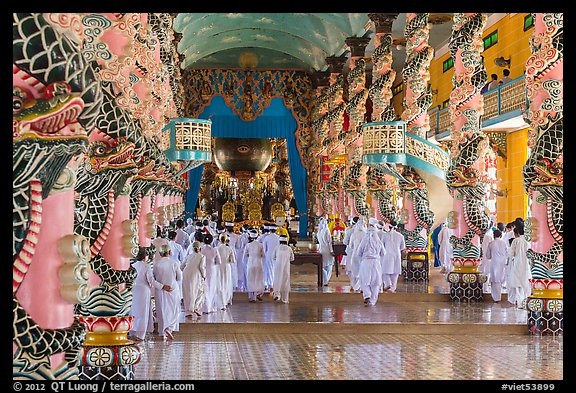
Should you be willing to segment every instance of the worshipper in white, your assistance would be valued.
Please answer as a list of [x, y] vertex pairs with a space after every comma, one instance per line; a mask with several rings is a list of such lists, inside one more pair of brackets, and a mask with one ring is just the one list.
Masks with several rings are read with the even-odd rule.
[[132, 291], [132, 303], [130, 311], [130, 315], [134, 316], [134, 321], [133, 326], [130, 332], [131, 338], [136, 341], [143, 341], [147, 332], [150, 333], [154, 330], [153, 321], [153, 315], [151, 302], [152, 286], [156, 291], [167, 290], [171, 290], [170, 286], [164, 286], [159, 282], [155, 280], [152, 269], [149, 263], [149, 257], [145, 248], [140, 247], [136, 256], [135, 261], [132, 265], [136, 270], [137, 274]]
[[187, 218], [186, 220], [186, 224], [187, 224], [184, 229], [184, 230], [190, 237], [195, 231], [195, 226], [192, 218]]
[[346, 256], [345, 254], [340, 262], [340, 264], [344, 269], [346, 271], [347, 260], [349, 259], [348, 253], [348, 249], [350, 237], [353, 231], [354, 226], [358, 220], [357, 221], [358, 217], [353, 217], [357, 220], [351, 219], [353, 220], [347, 220], [346, 222], [346, 226], [344, 234], [344, 238], [342, 242], [346, 247]]
[[238, 263], [236, 249], [237, 244], [239, 240], [239, 236], [234, 231], [234, 222], [225, 222], [226, 233], [228, 237], [228, 246], [231, 248], [235, 255], [234, 261], [231, 266], [232, 287], [233, 287], [232, 291], [236, 290], [238, 286], [238, 269], [237, 265]]
[[487, 277], [486, 281], [483, 285], [483, 293], [491, 293], [491, 280], [490, 282], [491, 265], [490, 267], [491, 259], [487, 255], [487, 249], [490, 243], [490, 242], [494, 240], [494, 233], [491, 224], [488, 229], [484, 235], [481, 245], [482, 257], [481, 256], [480, 272]]
[[176, 222], [176, 228], [177, 226], [176, 233], [175, 242], [179, 244], [183, 249], [183, 250], [187, 250], [190, 244], [190, 237], [188, 233], [184, 231], [184, 220], [179, 218]]
[[509, 255], [508, 262], [510, 266], [507, 279], [508, 291], [508, 301], [520, 308], [524, 306], [523, 302], [531, 295], [530, 279], [532, 278], [529, 262], [527, 256], [527, 252], [529, 245], [528, 241], [525, 239], [523, 226], [517, 226], [513, 229], [515, 237], [509, 250]]
[[359, 291], [361, 288], [359, 277], [360, 265], [360, 261], [356, 253], [356, 249], [366, 234], [367, 231], [365, 219], [360, 218], [354, 227], [354, 231], [351, 235], [349, 243], [345, 252], [351, 257], [347, 258], [346, 271], [349, 276], [351, 288], [355, 291]]
[[151, 245], [155, 247], [155, 253], [153, 258], [153, 262], [155, 262], [161, 258], [159, 251], [162, 244], [169, 245], [169, 240], [163, 237], [162, 234], [162, 230], [160, 226], [156, 226], [156, 238], [151, 241]]
[[441, 225], [443, 226], [438, 235], [438, 241], [440, 245], [440, 257], [442, 264], [441, 273], [450, 273], [454, 268], [452, 262], [452, 255], [453, 249], [449, 239], [453, 234], [453, 229], [449, 228], [446, 222]]
[[227, 234], [223, 233], [220, 236], [219, 245], [215, 248], [219, 255], [221, 262], [220, 266], [219, 285], [219, 293], [221, 297], [220, 301], [222, 310], [225, 310], [227, 306], [232, 304], [233, 291], [232, 274], [232, 266], [235, 266], [236, 257], [234, 252], [229, 245]]
[[[158, 333], [164, 340], [168, 339], [173, 340], [174, 338], [172, 333], [179, 330], [180, 296], [178, 286], [178, 282], [181, 278], [182, 274], [178, 263], [170, 257], [171, 251], [169, 245], [161, 244], [159, 252], [161, 258], [154, 263], [153, 270], [155, 279], [164, 286], [162, 290], [155, 292], [155, 297], [158, 327]], [[165, 287], [170, 287], [170, 291], [166, 290]]]
[[238, 277], [237, 282], [237, 290], [242, 292], [246, 291], [247, 285], [247, 281], [246, 266], [247, 262], [244, 256], [244, 250], [249, 241], [249, 236], [248, 231], [249, 227], [245, 223], [245, 225], [241, 227], [241, 234], [238, 238], [235, 248], [236, 256], [237, 273]]
[[202, 247], [200, 242], [194, 241], [191, 246], [192, 248], [192, 254], [188, 255], [185, 262], [185, 266], [182, 272], [182, 282], [183, 296], [185, 316], [191, 318], [194, 313], [198, 318], [202, 315], [200, 310], [204, 303], [205, 299], [206, 261], [206, 257], [200, 253]]
[[[185, 258], [187, 254], [180, 244], [178, 244], [175, 240], [177, 236], [177, 231], [168, 231], [168, 237], [169, 243], [171, 250], [171, 258], [175, 260], [178, 264], [182, 271]], [[178, 283], [179, 287], [180, 295], [182, 294], [182, 283], [181, 279]]]
[[280, 301], [285, 304], [289, 302], [290, 282], [290, 262], [294, 260], [294, 254], [292, 248], [287, 245], [288, 238], [285, 236], [279, 236], [279, 245], [274, 250], [272, 257], [274, 266], [273, 299], [276, 303]]
[[203, 314], [215, 312], [221, 308], [221, 296], [219, 293], [220, 267], [221, 261], [218, 253], [211, 245], [213, 239], [211, 234], [204, 234], [204, 244], [200, 252], [206, 257], [206, 278], [205, 301], [201, 310]]
[[490, 259], [490, 268], [489, 274], [491, 283], [490, 284], [490, 292], [492, 297], [495, 302], [501, 302], [502, 284], [506, 278], [506, 267], [508, 251], [508, 248], [505, 242], [502, 238], [502, 232], [499, 230], [495, 230], [493, 234], [494, 238], [491, 240], [486, 249], [486, 256], [489, 261]]
[[256, 240], [258, 233], [254, 228], [249, 231], [249, 242], [245, 247], [243, 256], [247, 262], [246, 270], [247, 280], [247, 287], [249, 302], [253, 303], [257, 301], [263, 301], [262, 296], [264, 289], [264, 277], [263, 268], [264, 250], [262, 244]]
[[365, 306], [376, 304], [382, 283], [382, 270], [381, 261], [385, 255], [384, 245], [378, 235], [376, 226], [378, 222], [375, 218], [369, 218], [369, 227], [366, 234], [359, 245], [355, 253], [358, 257], [360, 262], [360, 270], [359, 279], [364, 299]]
[[275, 249], [279, 244], [279, 236], [275, 233], [276, 225], [269, 225], [268, 230], [269, 232], [266, 237], [261, 240], [264, 250], [263, 270], [264, 274], [264, 282], [265, 292], [273, 292], [274, 272], [274, 267], [272, 259], [272, 255]]
[[324, 286], [328, 286], [329, 281], [331, 277], [334, 260], [334, 254], [332, 240], [328, 226], [328, 225], [324, 217], [319, 219], [318, 227], [317, 238], [319, 246], [319, 251], [322, 256], [322, 266], [323, 282]]
[[[384, 249], [386, 249], [386, 239], [387, 237], [389, 232], [385, 229], [385, 224], [383, 221], [379, 221], [376, 225], [376, 232], [383, 245], [384, 245]], [[385, 251], [384, 254], [382, 258], [380, 259], [381, 269], [380, 269], [382, 276], [381, 283], [382, 281], [382, 288], [380, 289], [383, 289], [384, 283], [384, 278], [383, 274], [384, 268], [384, 261]]]
[[396, 231], [397, 223], [391, 220], [390, 225], [391, 228], [385, 239], [385, 252], [383, 268], [384, 291], [395, 292], [399, 275], [401, 272], [401, 252], [406, 248], [404, 236]]

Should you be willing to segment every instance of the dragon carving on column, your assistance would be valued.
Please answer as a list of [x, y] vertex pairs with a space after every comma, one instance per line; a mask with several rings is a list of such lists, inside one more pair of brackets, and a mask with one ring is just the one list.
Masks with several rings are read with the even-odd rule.
[[331, 175], [329, 181], [325, 185], [325, 198], [323, 198], [323, 205], [322, 205], [324, 209], [328, 208], [328, 210], [324, 210], [330, 212], [334, 211], [337, 204], [338, 196], [341, 187], [344, 170], [345, 169], [344, 165], [339, 165], [337, 166], [333, 166]]
[[346, 192], [354, 201], [354, 206], [358, 214], [366, 217], [370, 217], [370, 210], [366, 203], [367, 189], [361, 182], [359, 178], [365, 174], [362, 173], [363, 165], [361, 161], [354, 161], [350, 167], [350, 170], [343, 183], [343, 187]]
[[381, 213], [383, 219], [386, 223], [390, 223], [392, 221], [397, 221], [396, 209], [393, 203], [393, 188], [386, 182], [386, 172], [377, 166], [371, 166], [368, 172], [367, 183], [367, 190], [378, 200], [380, 215]]
[[531, 54], [526, 63], [526, 81], [527, 93], [530, 109], [527, 119], [531, 127], [528, 144], [531, 149], [530, 154], [523, 168], [523, 183], [525, 191], [532, 200], [531, 216], [526, 221], [526, 240], [531, 242], [527, 254], [532, 273], [531, 285], [533, 292], [525, 304], [528, 311], [528, 326], [531, 334], [550, 335], [563, 335], [563, 129], [563, 15], [554, 13], [532, 14], [535, 21], [534, 33], [530, 40]]
[[[58, 329], [44, 329], [34, 321], [17, 299], [16, 294], [32, 262], [38, 235], [42, 225], [42, 201], [46, 198], [72, 158], [85, 152], [88, 144], [87, 132], [91, 131], [102, 97], [93, 70], [67, 38], [57, 33], [41, 14], [13, 13], [13, 68], [14, 80], [23, 81], [13, 87], [13, 342], [17, 348], [13, 358], [13, 374], [15, 378], [38, 379], [76, 379], [78, 354], [86, 335], [86, 328], [76, 317], [70, 327]], [[64, 352], [65, 364], [56, 370], [51, 369], [49, 356]]]
[[392, 86], [396, 76], [396, 73], [392, 67], [392, 53], [391, 48], [392, 42], [392, 38], [391, 34], [387, 34], [380, 36], [376, 36], [375, 40], [378, 39], [378, 45], [375, 44], [375, 48], [372, 57], [373, 65], [373, 72], [372, 83], [369, 88], [368, 92], [373, 104], [372, 121], [393, 121], [396, 116], [393, 105], [389, 105], [393, 97]]

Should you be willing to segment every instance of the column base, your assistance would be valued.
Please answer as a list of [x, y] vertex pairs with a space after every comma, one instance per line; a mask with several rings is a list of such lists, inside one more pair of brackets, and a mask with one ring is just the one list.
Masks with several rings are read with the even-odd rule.
[[405, 280], [410, 281], [423, 282], [428, 281], [429, 277], [428, 255], [427, 251], [423, 252], [409, 252], [406, 254], [405, 267], [403, 267], [403, 276]]
[[450, 284], [450, 299], [459, 302], [466, 302], [470, 303], [483, 301], [483, 285], [487, 277], [479, 273], [468, 273], [450, 272], [447, 278]]
[[529, 297], [526, 301], [526, 308], [528, 311], [528, 315], [527, 324], [530, 335], [543, 336], [563, 336], [563, 299], [550, 299]]
[[85, 366], [80, 366], [79, 380], [134, 380], [135, 378], [133, 369], [133, 365], [112, 365], [107, 367]]

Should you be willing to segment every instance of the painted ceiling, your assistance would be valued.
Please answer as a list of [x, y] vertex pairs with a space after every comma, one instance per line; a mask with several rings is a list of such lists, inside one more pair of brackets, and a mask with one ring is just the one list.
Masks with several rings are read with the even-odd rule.
[[[176, 32], [183, 34], [178, 46], [178, 52], [185, 57], [181, 68], [243, 68], [247, 66], [254, 68], [304, 69], [310, 72], [327, 70], [325, 58], [329, 56], [341, 56], [350, 50], [345, 43], [347, 37], [373, 36], [374, 24], [365, 13], [179, 13], [174, 20], [173, 27]], [[447, 42], [450, 36], [452, 23], [448, 18], [435, 18], [443, 22], [432, 25], [429, 42], [431, 46], [437, 48]], [[403, 39], [406, 14], [400, 12], [392, 27], [392, 37]], [[405, 57], [405, 51], [403, 47], [394, 50], [394, 69], [402, 70]], [[366, 50], [366, 55], [370, 56], [374, 48], [372, 39]]]

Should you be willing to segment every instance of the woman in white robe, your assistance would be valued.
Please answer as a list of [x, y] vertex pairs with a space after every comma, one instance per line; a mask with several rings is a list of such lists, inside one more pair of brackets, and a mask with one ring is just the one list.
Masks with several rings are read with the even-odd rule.
[[234, 261], [231, 266], [232, 288], [233, 286], [232, 292], [237, 289], [238, 285], [238, 270], [237, 263], [238, 265], [238, 260], [236, 252], [236, 247], [239, 240], [239, 236], [234, 231], [234, 222], [226, 222], [225, 225], [227, 233], [228, 239], [228, 244], [230, 248], [231, 248], [235, 255]]
[[322, 256], [322, 266], [323, 282], [324, 286], [328, 286], [329, 281], [331, 277], [334, 260], [334, 256], [332, 240], [328, 226], [325, 219], [322, 217], [319, 222], [318, 226], [318, 230], [317, 237], [319, 245], [319, 251]]
[[169, 245], [169, 240], [163, 237], [162, 236], [162, 232], [161, 228], [157, 225], [156, 232], [156, 238], [151, 241], [151, 246], [152, 244], [155, 248], [155, 253], [153, 258], [153, 262], [155, 262], [161, 258], [159, 251], [161, 245], [164, 244]]
[[385, 252], [383, 268], [384, 291], [388, 291], [394, 293], [396, 289], [398, 277], [401, 272], [401, 252], [406, 248], [404, 236], [396, 231], [397, 224], [394, 220], [390, 222], [391, 229], [385, 238]]
[[247, 290], [246, 265], [247, 261], [244, 257], [244, 250], [248, 242], [248, 233], [246, 228], [242, 227], [241, 232], [243, 233], [239, 236], [235, 246], [236, 259], [237, 275], [237, 290], [243, 292]]
[[249, 242], [246, 246], [243, 255], [247, 262], [247, 287], [249, 302], [263, 301], [262, 296], [264, 289], [264, 274], [263, 269], [264, 249], [262, 245], [259, 241], [255, 241], [258, 235], [256, 229], [251, 229], [249, 232]]
[[509, 250], [509, 262], [510, 266], [507, 279], [508, 293], [508, 301], [513, 304], [521, 308], [525, 299], [531, 295], [530, 279], [532, 278], [530, 267], [527, 257], [527, 252], [529, 245], [524, 236], [524, 231], [523, 227], [515, 227], [514, 230], [515, 237]]
[[272, 256], [274, 272], [273, 291], [273, 298], [275, 302], [280, 301], [285, 304], [289, 302], [290, 282], [290, 265], [291, 261], [294, 261], [294, 254], [292, 248], [287, 245], [287, 236], [280, 236], [279, 244], [275, 249]]
[[220, 266], [219, 287], [219, 293], [221, 297], [220, 304], [223, 311], [228, 305], [232, 304], [233, 289], [232, 276], [232, 266], [235, 266], [235, 253], [229, 246], [229, 240], [227, 235], [223, 233], [219, 238], [219, 245], [215, 248], [219, 255], [221, 262]]
[[211, 245], [213, 238], [211, 234], [204, 234], [204, 244], [200, 252], [206, 257], [206, 281], [205, 302], [201, 309], [202, 313], [209, 313], [216, 312], [221, 307], [221, 297], [219, 294], [219, 283], [220, 267], [221, 261], [218, 253]]
[[367, 232], [366, 223], [362, 217], [355, 225], [353, 232], [350, 237], [349, 245], [347, 247], [346, 252], [349, 257], [347, 259], [346, 271], [349, 276], [351, 288], [355, 291], [360, 290], [359, 271], [360, 264], [355, 252], [358, 246]]
[[172, 332], [179, 330], [180, 296], [178, 286], [178, 280], [181, 280], [181, 271], [177, 262], [169, 256], [171, 252], [169, 245], [162, 244], [159, 249], [160, 259], [154, 263], [153, 271], [155, 279], [164, 286], [171, 287], [170, 291], [165, 290], [155, 291], [155, 296], [158, 325], [158, 333], [166, 341], [166, 337], [173, 340]]
[[485, 234], [481, 245], [482, 255], [480, 267], [480, 271], [483, 275], [487, 277], [486, 281], [483, 285], [483, 293], [491, 293], [491, 278], [490, 280], [491, 272], [491, 259], [487, 257], [487, 249], [490, 243], [494, 238], [492, 227], [490, 227]]
[[[494, 233], [494, 238], [488, 245], [486, 249], [486, 256], [490, 261], [490, 269], [489, 273], [490, 281], [490, 289], [491, 295], [494, 301], [497, 302], [501, 301], [502, 284], [506, 278], [506, 267], [508, 252], [508, 248], [504, 240], [503, 241], [501, 231], [497, 230]], [[486, 242], [486, 237], [484, 239]]]
[[200, 318], [201, 314], [200, 310], [204, 303], [205, 299], [206, 259], [204, 255], [200, 253], [201, 247], [201, 243], [197, 241], [192, 243], [192, 254], [188, 255], [185, 262], [185, 266], [182, 273], [182, 284], [185, 315], [190, 318], [194, 312]]
[[153, 330], [153, 317], [151, 299], [152, 292], [151, 288], [153, 287], [158, 291], [162, 291], [163, 285], [154, 279], [153, 271], [149, 263], [149, 257], [144, 248], [139, 248], [136, 260], [132, 265], [136, 270], [137, 274], [132, 291], [133, 298], [130, 313], [134, 318], [133, 326], [130, 332], [131, 338], [136, 341], [140, 341], [144, 340], [146, 333], [151, 333]]
[[369, 223], [369, 227], [366, 234], [359, 245], [355, 253], [359, 257], [360, 263], [360, 272], [359, 279], [362, 290], [365, 305], [375, 305], [378, 299], [380, 289], [382, 285], [382, 270], [381, 261], [385, 255], [384, 245], [378, 235], [376, 225], [378, 220], [370, 218]]
[[440, 257], [442, 264], [441, 273], [450, 273], [454, 268], [451, 260], [452, 258], [453, 249], [451, 244], [449, 240], [453, 233], [453, 229], [449, 228], [447, 224], [444, 222], [443, 227], [439, 233], [438, 238], [440, 246]]

